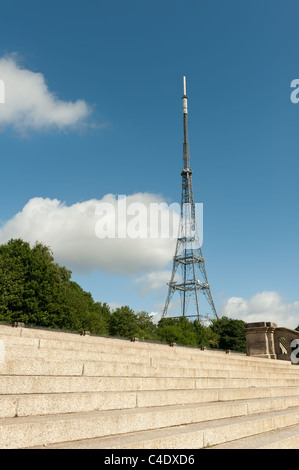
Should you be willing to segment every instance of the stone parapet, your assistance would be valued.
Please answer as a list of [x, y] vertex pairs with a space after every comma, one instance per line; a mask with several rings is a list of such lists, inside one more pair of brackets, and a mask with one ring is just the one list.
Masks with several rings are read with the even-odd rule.
[[299, 333], [298, 331], [283, 327], [277, 327], [277, 323], [267, 322], [256, 322], [254, 323], [247, 323], [244, 331], [246, 335], [247, 345], [247, 355], [251, 356], [273, 359], [291, 360], [291, 347], [290, 345], [293, 339], [299, 338]]

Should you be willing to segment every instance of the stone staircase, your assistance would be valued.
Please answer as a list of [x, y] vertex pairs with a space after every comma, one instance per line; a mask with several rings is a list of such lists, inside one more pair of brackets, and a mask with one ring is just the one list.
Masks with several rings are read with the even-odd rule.
[[4, 360], [0, 364], [0, 449], [40, 448], [55, 449], [168, 449], [230, 448], [234, 449], [253, 448], [299, 448], [299, 368], [286, 361], [249, 357], [245, 355], [183, 347], [107, 338], [48, 330], [0, 325], [0, 340], [5, 352]]

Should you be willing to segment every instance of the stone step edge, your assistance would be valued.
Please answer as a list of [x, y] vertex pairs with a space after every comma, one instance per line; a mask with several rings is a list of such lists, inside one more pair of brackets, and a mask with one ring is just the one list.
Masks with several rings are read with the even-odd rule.
[[[111, 377], [112, 375], [134, 377], [170, 377], [215, 378], [232, 378], [240, 379], [244, 378], [253, 379], [276, 379], [279, 373], [279, 379], [295, 380], [299, 380], [299, 369], [295, 369], [293, 374], [291, 370], [273, 371], [268, 370], [264, 373], [257, 370], [250, 370], [251, 377], [245, 377], [237, 372], [244, 371], [244, 367], [222, 370], [220, 364], [218, 368], [212, 369], [196, 367], [182, 367], [171, 365], [155, 365], [139, 364], [120, 362], [105, 362], [99, 363], [95, 361], [74, 361], [70, 364], [66, 361], [54, 361], [43, 359], [7, 359], [0, 363], [0, 376], [7, 375], [15, 376], [18, 375], [42, 375], [51, 376], [55, 375], [60, 376], [102, 376], [106, 375]], [[107, 374], [104, 369], [105, 367], [109, 369], [111, 366], [111, 374]], [[119, 369], [114, 375], [113, 368]], [[175, 375], [170, 373], [175, 370]], [[217, 374], [220, 370], [221, 374]]]
[[[49, 391], [49, 387], [44, 391], [39, 391], [15, 392], [11, 393], [7, 392], [0, 394], [0, 399], [6, 396], [15, 396], [13, 397], [24, 396], [39, 395], [41, 396], [64, 395], [74, 396], [74, 394], [117, 394], [121, 393], [126, 394], [137, 393], [140, 395], [153, 395], [163, 393], [171, 394], [188, 393], [209, 394], [213, 397], [210, 401], [228, 401], [224, 397], [229, 394], [234, 394], [234, 399], [244, 399], [242, 398], [236, 398], [239, 394], [246, 395], [245, 399], [253, 393], [253, 395], [260, 394], [259, 398], [269, 398], [297, 396], [299, 395], [299, 386], [289, 385], [291, 386], [284, 385], [272, 386], [266, 385], [268, 386], [240, 387], [229, 387], [225, 388], [221, 387], [206, 387], [198, 388], [194, 387], [184, 388], [180, 387], [174, 388], [162, 388], [158, 389], [148, 388], [141, 389], [131, 388], [121, 390], [85, 389], [68, 389], [64, 391], [59, 390]], [[48, 378], [56, 380], [58, 377], [51, 377], [37, 376], [33, 379], [39, 378], [39, 380], [48, 379]], [[6, 377], [10, 380], [11, 376]], [[20, 375], [17, 379], [21, 379]]]
[[[280, 449], [295, 448], [299, 449], [299, 424], [294, 424], [294, 425], [269, 431], [257, 436], [251, 436], [240, 439], [238, 439], [221, 444], [210, 447], [215, 450], [220, 449]], [[296, 447], [293, 447], [295, 443]]]
[[[115, 346], [119, 348], [124, 348], [133, 347], [133, 342], [135, 348], [143, 350], [147, 352], [158, 350], [169, 350], [170, 344], [166, 342], [157, 343], [148, 341], [139, 341], [138, 338], [134, 342], [128, 338], [121, 338], [110, 336], [103, 336], [89, 335], [83, 336], [78, 333], [66, 332], [52, 329], [46, 330], [36, 328], [14, 328], [7, 326], [4, 330], [2, 325], [0, 325], [0, 339], [5, 338], [17, 338], [39, 342], [39, 341], [52, 343], [51, 346], [52, 348], [55, 342], [60, 346], [63, 345], [76, 345], [80, 342], [79, 347], [87, 345], [104, 347]], [[176, 344], [173, 350], [177, 349], [181, 352], [192, 353], [198, 354], [203, 352], [199, 347], [195, 347]], [[205, 349], [204, 352], [213, 354], [225, 354], [225, 350], [209, 349]], [[232, 354], [246, 358], [246, 354], [241, 352], [235, 352]]]
[[[63, 331], [52, 329], [45, 329], [36, 327], [24, 327], [14, 328], [10, 325], [0, 325], [0, 339], [3, 337], [9, 338], [11, 337], [37, 340], [56, 341], [62, 344], [71, 343], [77, 344], [79, 341], [82, 345], [89, 344], [93, 344], [116, 345], [117, 343], [125, 348], [133, 345], [129, 338], [122, 338], [110, 336], [84, 335], [79, 334], [79, 332]], [[134, 344], [136, 348], [144, 349], [148, 351], [159, 349], [169, 349], [169, 343], [145, 341], [138, 341], [138, 337], [137, 340]], [[182, 352], [195, 352], [195, 354], [202, 352], [199, 347], [186, 346], [177, 344], [174, 349], [178, 349]], [[214, 354], [225, 354], [225, 350], [219, 350], [207, 349], [203, 352]], [[241, 352], [236, 352], [232, 354], [246, 358], [246, 354]]]
[[[6, 382], [1, 395], [8, 393], [5, 390], [9, 382], [11, 387], [17, 385], [22, 387], [20, 380], [24, 380], [28, 391], [33, 386], [38, 386], [37, 380], [41, 382], [40, 387], [48, 387], [37, 393], [46, 393], [47, 389], [53, 391], [66, 387], [66, 392], [79, 391], [119, 391], [120, 388], [125, 391], [143, 390], [146, 391], [156, 390], [158, 386], [164, 391], [168, 390], [187, 389], [193, 390], [229, 388], [230, 389], [267, 388], [288, 387], [299, 387], [298, 379], [281, 379], [271, 378], [267, 379], [259, 378], [218, 378], [212, 377], [208, 378], [186, 377], [126, 377], [104, 376], [68, 376], [62, 375], [58, 376], [54, 375], [2, 375], [0, 378], [5, 379]], [[15, 379], [15, 385], [11, 382]], [[31, 392], [21, 392], [24, 393], [33, 393]], [[0, 390], [2, 385], [0, 383]]]
[[[36, 337], [32, 335], [25, 336], [20, 334], [1, 334], [1, 325], [0, 327], [0, 341], [2, 336], [5, 336], [6, 338], [13, 337], [29, 339], [35, 339], [39, 341], [50, 341], [60, 343], [59, 346], [66, 345], [67, 342], [76, 344], [80, 347], [86, 345], [90, 345], [97, 344], [96, 341], [100, 340], [103, 345], [105, 341], [114, 342], [123, 342], [122, 347], [127, 348], [133, 344], [129, 340], [110, 337], [103, 337], [89, 336], [83, 337], [75, 333], [58, 332], [54, 330], [45, 331], [47, 335], [55, 335], [60, 334], [62, 335], [61, 339], [52, 340], [41, 336]], [[182, 353], [187, 352], [187, 354], [203, 355], [202, 354], [213, 356], [217, 355], [221, 356], [225, 356], [225, 351], [213, 350], [207, 349], [209, 350], [202, 351], [198, 348], [194, 348], [181, 345], [177, 345], [174, 349]], [[136, 342], [136, 350], [139, 347], [149, 353], [153, 350], [160, 348], [166, 351], [169, 346], [166, 342], [165, 344], [156, 343]], [[229, 355], [232, 360], [237, 359], [241, 359], [247, 361], [252, 361], [261, 360], [265, 362], [272, 363], [272, 359], [247, 356], [243, 353], [233, 353]], [[74, 334], [74, 338], [70, 340], [63, 338], [63, 335], [71, 335]], [[90, 342], [82, 340], [82, 338], [91, 338], [95, 340], [95, 342]], [[80, 338], [81, 343], [79, 346], [77, 341], [74, 340]], [[34, 331], [43, 331], [38, 329]], [[29, 327], [28, 331], [32, 331]], [[26, 328], [22, 329], [19, 330], [26, 330]], [[283, 360], [278, 362], [284, 362]], [[108, 344], [104, 346], [108, 346]]]
[[[150, 398], [147, 403], [143, 396], [148, 394], [141, 392], [95, 392], [79, 393], [75, 392], [71, 394], [67, 393], [5, 395], [0, 397], [1, 409], [0, 414], [2, 419], [14, 417], [54, 415], [69, 413], [82, 412], [103, 411], [129, 409], [146, 410], [150, 408], [157, 408], [157, 402], [150, 404]], [[196, 406], [198, 408], [212, 406], [228, 406], [234, 404], [247, 404], [247, 414], [252, 414], [259, 413], [261, 409], [266, 410], [271, 408], [279, 410], [299, 406], [299, 395], [236, 398], [232, 400], [228, 398], [223, 400], [211, 399], [204, 398], [202, 393], [198, 393], [198, 398], [194, 397], [195, 393], [191, 394], [191, 399], [186, 398], [186, 391], [182, 390], [178, 390], [179, 393], [172, 395], [180, 397], [183, 391], [186, 402], [182, 401], [166, 398], [166, 402], [158, 407], [164, 411], [167, 406], [171, 407], [175, 406], [180, 409]], [[159, 403], [163, 403], [162, 398]]]
[[[134, 355], [126, 356], [122, 356], [115, 354], [101, 354], [96, 358], [81, 357], [74, 360], [67, 357], [63, 357], [63, 351], [61, 351], [61, 357], [57, 357], [51, 358], [47, 357], [46, 350], [43, 350], [43, 354], [35, 353], [42, 350], [37, 350], [27, 355], [26, 352], [22, 352], [9, 354], [9, 351], [1, 357], [2, 364], [8, 361], [13, 361], [23, 363], [25, 362], [29, 364], [35, 362], [47, 364], [54, 363], [63, 366], [72, 362], [72, 366], [77, 366], [81, 367], [85, 364], [89, 366], [94, 366], [99, 363], [107, 365], [110, 364], [121, 366], [134, 367], [134, 366], [160, 369], [161, 368], [177, 369], [192, 370], [198, 369], [205, 370], [224, 370], [229, 371], [238, 370], [244, 370], [244, 366], [251, 372], [261, 372], [263, 368], [257, 364], [231, 363], [226, 357], [222, 357], [217, 361], [212, 361], [209, 368], [209, 363], [208, 359], [199, 361], [174, 358], [168, 360], [148, 357], [143, 359], [139, 358]], [[267, 366], [266, 370], [267, 374], [290, 374], [299, 376], [299, 370], [296, 366], [292, 365], [290, 361], [272, 361], [271, 365]]]
[[224, 443], [228, 443], [237, 439], [252, 436], [262, 436], [267, 432], [286, 429], [295, 424], [294, 421], [298, 422], [299, 414], [299, 407], [287, 411], [269, 412], [256, 414], [255, 416], [247, 416], [231, 418], [226, 418], [199, 423], [194, 423], [151, 430], [147, 430], [94, 438], [65, 441], [49, 444], [27, 447], [29, 449], [146, 449], [212, 449], [217, 445]]
[[[292, 373], [299, 373], [299, 368], [294, 368], [290, 361], [274, 360], [244, 356], [233, 357], [233, 355], [227, 355], [223, 354], [215, 356], [215, 351], [208, 355], [204, 352], [199, 352], [198, 356], [189, 359], [185, 356], [179, 357], [179, 353], [172, 357], [166, 356], [161, 360], [158, 355], [150, 356], [148, 349], [149, 356], [144, 355], [144, 360], [139, 357], [136, 361], [137, 364], [153, 366], [159, 366], [160, 361], [164, 366], [176, 367], [180, 361], [189, 363], [184, 366], [189, 367], [196, 366], [207, 361], [208, 357], [214, 365], [216, 363], [235, 366], [241, 367], [245, 365], [244, 360], [246, 361], [246, 366], [257, 368], [259, 364], [262, 365], [261, 361], [267, 361], [268, 368], [274, 371], [280, 369], [283, 371], [292, 371]], [[109, 362], [109, 355], [111, 354], [112, 358], [117, 359], [118, 353], [114, 352], [99, 352], [99, 359], [101, 359], [101, 355], [105, 362]], [[134, 361], [136, 354], [138, 358], [138, 350], [130, 350], [126, 352], [127, 357], [130, 356], [130, 362], [135, 363]], [[36, 347], [33, 351], [42, 350], [46, 352], [49, 348], [44, 347], [40, 348]], [[82, 358], [81, 361], [93, 362], [97, 360], [88, 360]], [[17, 350], [19, 346], [9, 346], [9, 348], [13, 348]], [[72, 352], [75, 354], [76, 350], [67, 349], [68, 352]], [[87, 350], [86, 352], [94, 354], [94, 351]], [[18, 353], [23, 357], [24, 357], [24, 354]], [[54, 349], [58, 352], [61, 349]], [[118, 362], [122, 363], [125, 362], [121, 360]], [[58, 342], [63, 344], [63, 340]], [[68, 361], [61, 360], [62, 363]], [[31, 358], [31, 355], [26, 356]], [[262, 364], [265, 366], [265, 362]]]
[[90, 353], [107, 354], [126, 353], [130, 355], [137, 355], [140, 357], [147, 357], [158, 358], [162, 357], [170, 360], [179, 358], [183, 360], [200, 360], [208, 357], [217, 360], [220, 358], [229, 358], [233, 361], [252, 362], [256, 363], [259, 360], [267, 361], [271, 365], [273, 360], [265, 358], [259, 358], [248, 356], [244, 353], [238, 353], [232, 352], [228, 354], [223, 350], [202, 350], [199, 348], [186, 348], [182, 346], [176, 346], [171, 348], [167, 343], [159, 350], [140, 347], [140, 343], [133, 343], [129, 341], [124, 345], [118, 346], [117, 343], [110, 344], [100, 343], [91, 343], [84, 340], [82, 342], [57, 340], [50, 340], [28, 337], [5, 336], [0, 334], [0, 340], [9, 347], [17, 349], [20, 348], [36, 350], [61, 350], [75, 353], [79, 351]]
[[[142, 359], [136, 358], [136, 354], [130, 354], [130, 359], [128, 362], [128, 356], [119, 356], [115, 353], [109, 354], [110, 353], [99, 354], [97, 358], [93, 358], [85, 357], [79, 358], [72, 362], [94, 365], [98, 363], [124, 365], [135, 367], [135, 365], [142, 367], [168, 368], [195, 369], [201, 368], [204, 366], [202, 370], [210, 369], [207, 362], [202, 360], [199, 361], [176, 358], [159, 360], [151, 357]], [[30, 355], [26, 350], [21, 350], [16, 353], [9, 349], [5, 354], [9, 361], [31, 361], [36, 360], [41, 361], [61, 363], [64, 364], [72, 360], [68, 357], [61, 356], [60, 358], [47, 358], [47, 351], [53, 351], [49, 349], [37, 349], [30, 351]], [[299, 375], [299, 368], [293, 367], [289, 361], [279, 361], [284, 363], [277, 364], [274, 360], [271, 367], [267, 366], [267, 373], [271, 373], [275, 374], [279, 369], [279, 373], [286, 374], [295, 374]], [[212, 361], [211, 365], [213, 370], [223, 370], [224, 365], [226, 370], [244, 370], [244, 364], [238, 363], [230, 363], [223, 357], [218, 361]], [[260, 372], [261, 368], [256, 364], [247, 363], [245, 368], [251, 372]], [[60, 351], [56, 350], [57, 354]], [[40, 354], [41, 350], [43, 354]]]
[[[205, 377], [201, 378], [193, 377], [140, 377], [90, 376], [42, 375], [1, 375], [0, 379], [4, 377], [10, 381], [14, 379], [19, 380], [20, 378], [32, 380], [41, 379], [48, 379], [52, 380], [52, 387], [54, 385], [53, 381], [57, 381], [58, 385], [65, 379], [68, 380], [63, 382], [65, 386], [70, 387], [67, 391], [72, 392], [74, 384], [75, 388], [80, 385], [83, 388], [76, 391], [119, 391], [119, 387], [124, 387], [123, 391], [146, 390], [155, 390], [159, 386], [161, 390], [176, 390], [182, 388], [181, 381], [185, 382], [183, 388], [194, 390], [200, 390], [208, 388], [212, 389], [231, 388], [245, 389], [250, 388], [258, 388], [299, 387], [299, 379], [284, 379], [270, 378], [266, 379], [260, 378], [239, 378]], [[84, 379], [89, 381], [86, 387], [82, 382]], [[100, 388], [95, 386], [100, 380]], [[47, 392], [38, 392], [42, 394]], [[90, 386], [95, 388], [89, 388]]]
[[[28, 337], [4, 336], [0, 334], [0, 340], [8, 341], [12, 338], [18, 338], [20, 341], [20, 345], [11, 343], [10, 347], [18, 348], [23, 343], [29, 342], [24, 345], [28, 348], [47, 350], [45, 349], [58, 350], [63, 350], [71, 352], [82, 351], [93, 353], [106, 354], [116, 354], [115, 349], [120, 353], [125, 352], [130, 355], [139, 355], [147, 357], [150, 356], [154, 359], [162, 357], [169, 360], [175, 360], [179, 358], [183, 360], [204, 360], [208, 358], [218, 360], [219, 358], [228, 359], [233, 362], [257, 364], [263, 362], [271, 366], [274, 362], [283, 366], [287, 361], [280, 360], [274, 361], [273, 359], [258, 357], [248, 356], [244, 353], [231, 352], [229, 355], [223, 350], [205, 350], [203, 351], [199, 348], [190, 348], [178, 345], [172, 348], [166, 343], [163, 345], [154, 345], [161, 347], [161, 351], [141, 346], [143, 343], [133, 343], [128, 340], [125, 344], [115, 348], [118, 343], [108, 344], [102, 343], [98, 344], [84, 341], [80, 342], [64, 340], [51, 340]], [[170, 357], [171, 354], [177, 357]], [[95, 348], [99, 345], [99, 349]]]

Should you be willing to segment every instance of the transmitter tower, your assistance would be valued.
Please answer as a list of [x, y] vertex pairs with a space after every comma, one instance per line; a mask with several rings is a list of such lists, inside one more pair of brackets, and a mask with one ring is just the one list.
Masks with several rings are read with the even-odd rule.
[[[192, 317], [202, 322], [210, 320], [211, 313], [214, 318], [218, 318], [207, 277], [204, 258], [202, 252], [197, 223], [195, 215], [196, 215], [193, 193], [192, 178], [192, 171], [190, 167], [190, 158], [188, 136], [188, 116], [186, 86], [186, 78], [184, 75], [183, 80], [183, 127], [184, 131], [183, 154], [183, 168], [181, 173], [182, 181], [180, 215], [179, 231], [176, 246], [171, 277], [168, 283], [168, 293], [162, 315], [162, 318], [178, 318], [179, 316]], [[170, 302], [175, 292], [180, 293], [181, 303], [181, 315], [172, 316], [168, 313]], [[206, 302], [211, 312], [202, 312], [200, 302], [201, 293], [205, 298]]]

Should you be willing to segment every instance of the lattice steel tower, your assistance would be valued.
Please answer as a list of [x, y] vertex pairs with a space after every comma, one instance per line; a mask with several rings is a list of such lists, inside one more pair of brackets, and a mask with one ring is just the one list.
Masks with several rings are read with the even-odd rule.
[[[208, 303], [214, 317], [218, 318], [207, 277], [195, 215], [196, 214], [193, 196], [192, 177], [192, 171], [190, 167], [190, 161], [187, 120], [188, 112], [187, 107], [186, 84], [186, 78], [184, 75], [183, 80], [184, 95], [182, 99], [183, 101], [183, 121], [184, 131], [183, 154], [182, 186], [180, 219], [179, 230], [175, 254], [173, 260], [173, 266], [171, 278], [168, 284], [168, 293], [162, 315], [162, 318], [167, 316], [169, 305], [174, 293], [179, 291], [181, 299], [181, 316], [194, 317], [199, 320], [208, 320], [210, 317], [209, 313], [200, 314], [200, 295], [203, 293]], [[188, 308], [190, 309], [191, 298], [193, 301], [193, 310], [188, 315]], [[177, 279], [179, 266], [181, 269], [181, 278]]]

